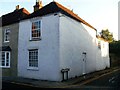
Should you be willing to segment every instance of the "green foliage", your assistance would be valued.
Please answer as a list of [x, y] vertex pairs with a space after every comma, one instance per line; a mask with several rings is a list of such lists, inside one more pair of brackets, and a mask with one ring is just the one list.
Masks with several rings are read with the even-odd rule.
[[114, 41], [109, 44], [109, 51], [110, 53], [114, 53], [116, 55], [120, 57], [120, 40], [118, 41]]
[[106, 30], [102, 30], [100, 33], [101, 38], [105, 39], [106, 41], [111, 42], [114, 40], [112, 32], [111, 34], [107, 28]]

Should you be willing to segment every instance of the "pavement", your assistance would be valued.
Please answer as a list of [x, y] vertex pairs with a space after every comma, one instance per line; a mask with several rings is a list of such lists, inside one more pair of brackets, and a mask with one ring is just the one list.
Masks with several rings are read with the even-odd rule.
[[2, 77], [2, 82], [7, 82], [15, 84], [23, 85], [33, 87], [48, 88], [62, 88], [67, 86], [72, 85], [79, 83], [81, 83], [85, 81], [101, 75], [109, 73], [118, 69], [120, 69], [120, 67], [110, 67], [112, 68], [108, 68], [103, 70], [97, 71], [87, 74], [83, 75], [78, 77], [72, 78], [68, 80], [60, 82], [50, 81], [41, 80], [33, 79], [26, 78], [20, 77]]

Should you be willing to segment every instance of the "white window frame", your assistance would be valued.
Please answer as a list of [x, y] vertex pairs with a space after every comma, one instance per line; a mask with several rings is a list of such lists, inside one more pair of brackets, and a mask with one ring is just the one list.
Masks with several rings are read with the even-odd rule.
[[[0, 54], [0, 67], [6, 68], [10, 68], [10, 57], [11, 59], [10, 55], [10, 51], [1, 51]], [[6, 65], [2, 66], [2, 53], [5, 53], [5, 58], [4, 56], [5, 60], [5, 62], [4, 60], [5, 64]], [[7, 67], [7, 52], [9, 54], [8, 65]]]
[[[4, 42], [9, 42], [10, 40], [10, 29], [8, 28], [4, 30]], [[9, 34], [7, 36], [7, 30]], [[6, 39], [7, 39], [7, 40], [6, 41]]]
[[[29, 49], [28, 52], [28, 69], [33, 69], [38, 70], [38, 54], [39, 56], [38, 52], [39, 54], [38, 49]], [[30, 59], [30, 52], [31, 53], [33, 53], [33, 56], [31, 56], [32, 59]], [[30, 64], [30, 61], [32, 61], [33, 61], [33, 63], [31, 62], [31, 66]], [[34, 53], [37, 52], [37, 55]], [[37, 65], [35, 65], [36, 62]]]
[[[32, 21], [31, 33], [31, 40], [37, 40], [41, 39], [41, 22], [42, 24], [41, 20], [35, 20], [37, 21]], [[38, 28], [33, 29], [33, 23], [39, 23], [37, 24], [38, 26], [37, 25]], [[37, 32], [36, 37], [33, 37], [33, 32], [32, 31], [38, 31], [38, 34]], [[35, 33], [34, 34], [35, 36]]]

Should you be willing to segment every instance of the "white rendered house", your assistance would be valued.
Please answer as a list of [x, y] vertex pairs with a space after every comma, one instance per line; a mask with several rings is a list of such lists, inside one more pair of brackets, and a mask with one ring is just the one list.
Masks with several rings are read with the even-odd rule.
[[[97, 30], [78, 16], [68, 9], [56, 2], [51, 2], [51, 3], [43, 7], [37, 11], [36, 11], [20, 22], [19, 27], [18, 58], [18, 76], [22, 77], [38, 79], [43, 80], [58, 81], [62, 81], [63, 79], [63, 74], [60, 70], [68, 70], [68, 73], [67, 78], [78, 76], [89, 73], [95, 71], [105, 69], [105, 68], [110, 66], [109, 59], [109, 51], [108, 42], [105, 41], [96, 37], [96, 34]], [[104, 45], [104, 47], [102, 46], [100, 45]]]

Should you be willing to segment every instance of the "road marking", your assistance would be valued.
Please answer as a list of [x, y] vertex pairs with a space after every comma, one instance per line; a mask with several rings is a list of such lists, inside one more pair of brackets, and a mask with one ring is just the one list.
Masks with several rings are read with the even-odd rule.
[[[97, 77], [90, 79], [86, 81], [83, 81], [83, 83], [74, 85], [72, 85], [61, 87], [59, 88], [67, 88], [77, 86], [81, 86], [88, 83], [98, 79], [104, 76], [108, 75], [112, 73], [120, 70], [120, 69], [116, 69], [116, 70], [111, 71], [113, 72], [108, 72], [101, 75]], [[114, 83], [114, 82], [113, 81], [113, 83]]]
[[115, 81], [112, 81], [112, 83], [115, 83]]
[[115, 78], [116, 77], [113, 77], [109, 79], [109, 82], [113, 81]]
[[89, 80], [80, 84], [81, 86], [88, 83], [92, 81], [100, 78], [104, 76], [108, 75], [112, 73], [120, 70], [120, 69], [117, 69], [117, 70], [103, 74], [99, 76]]

